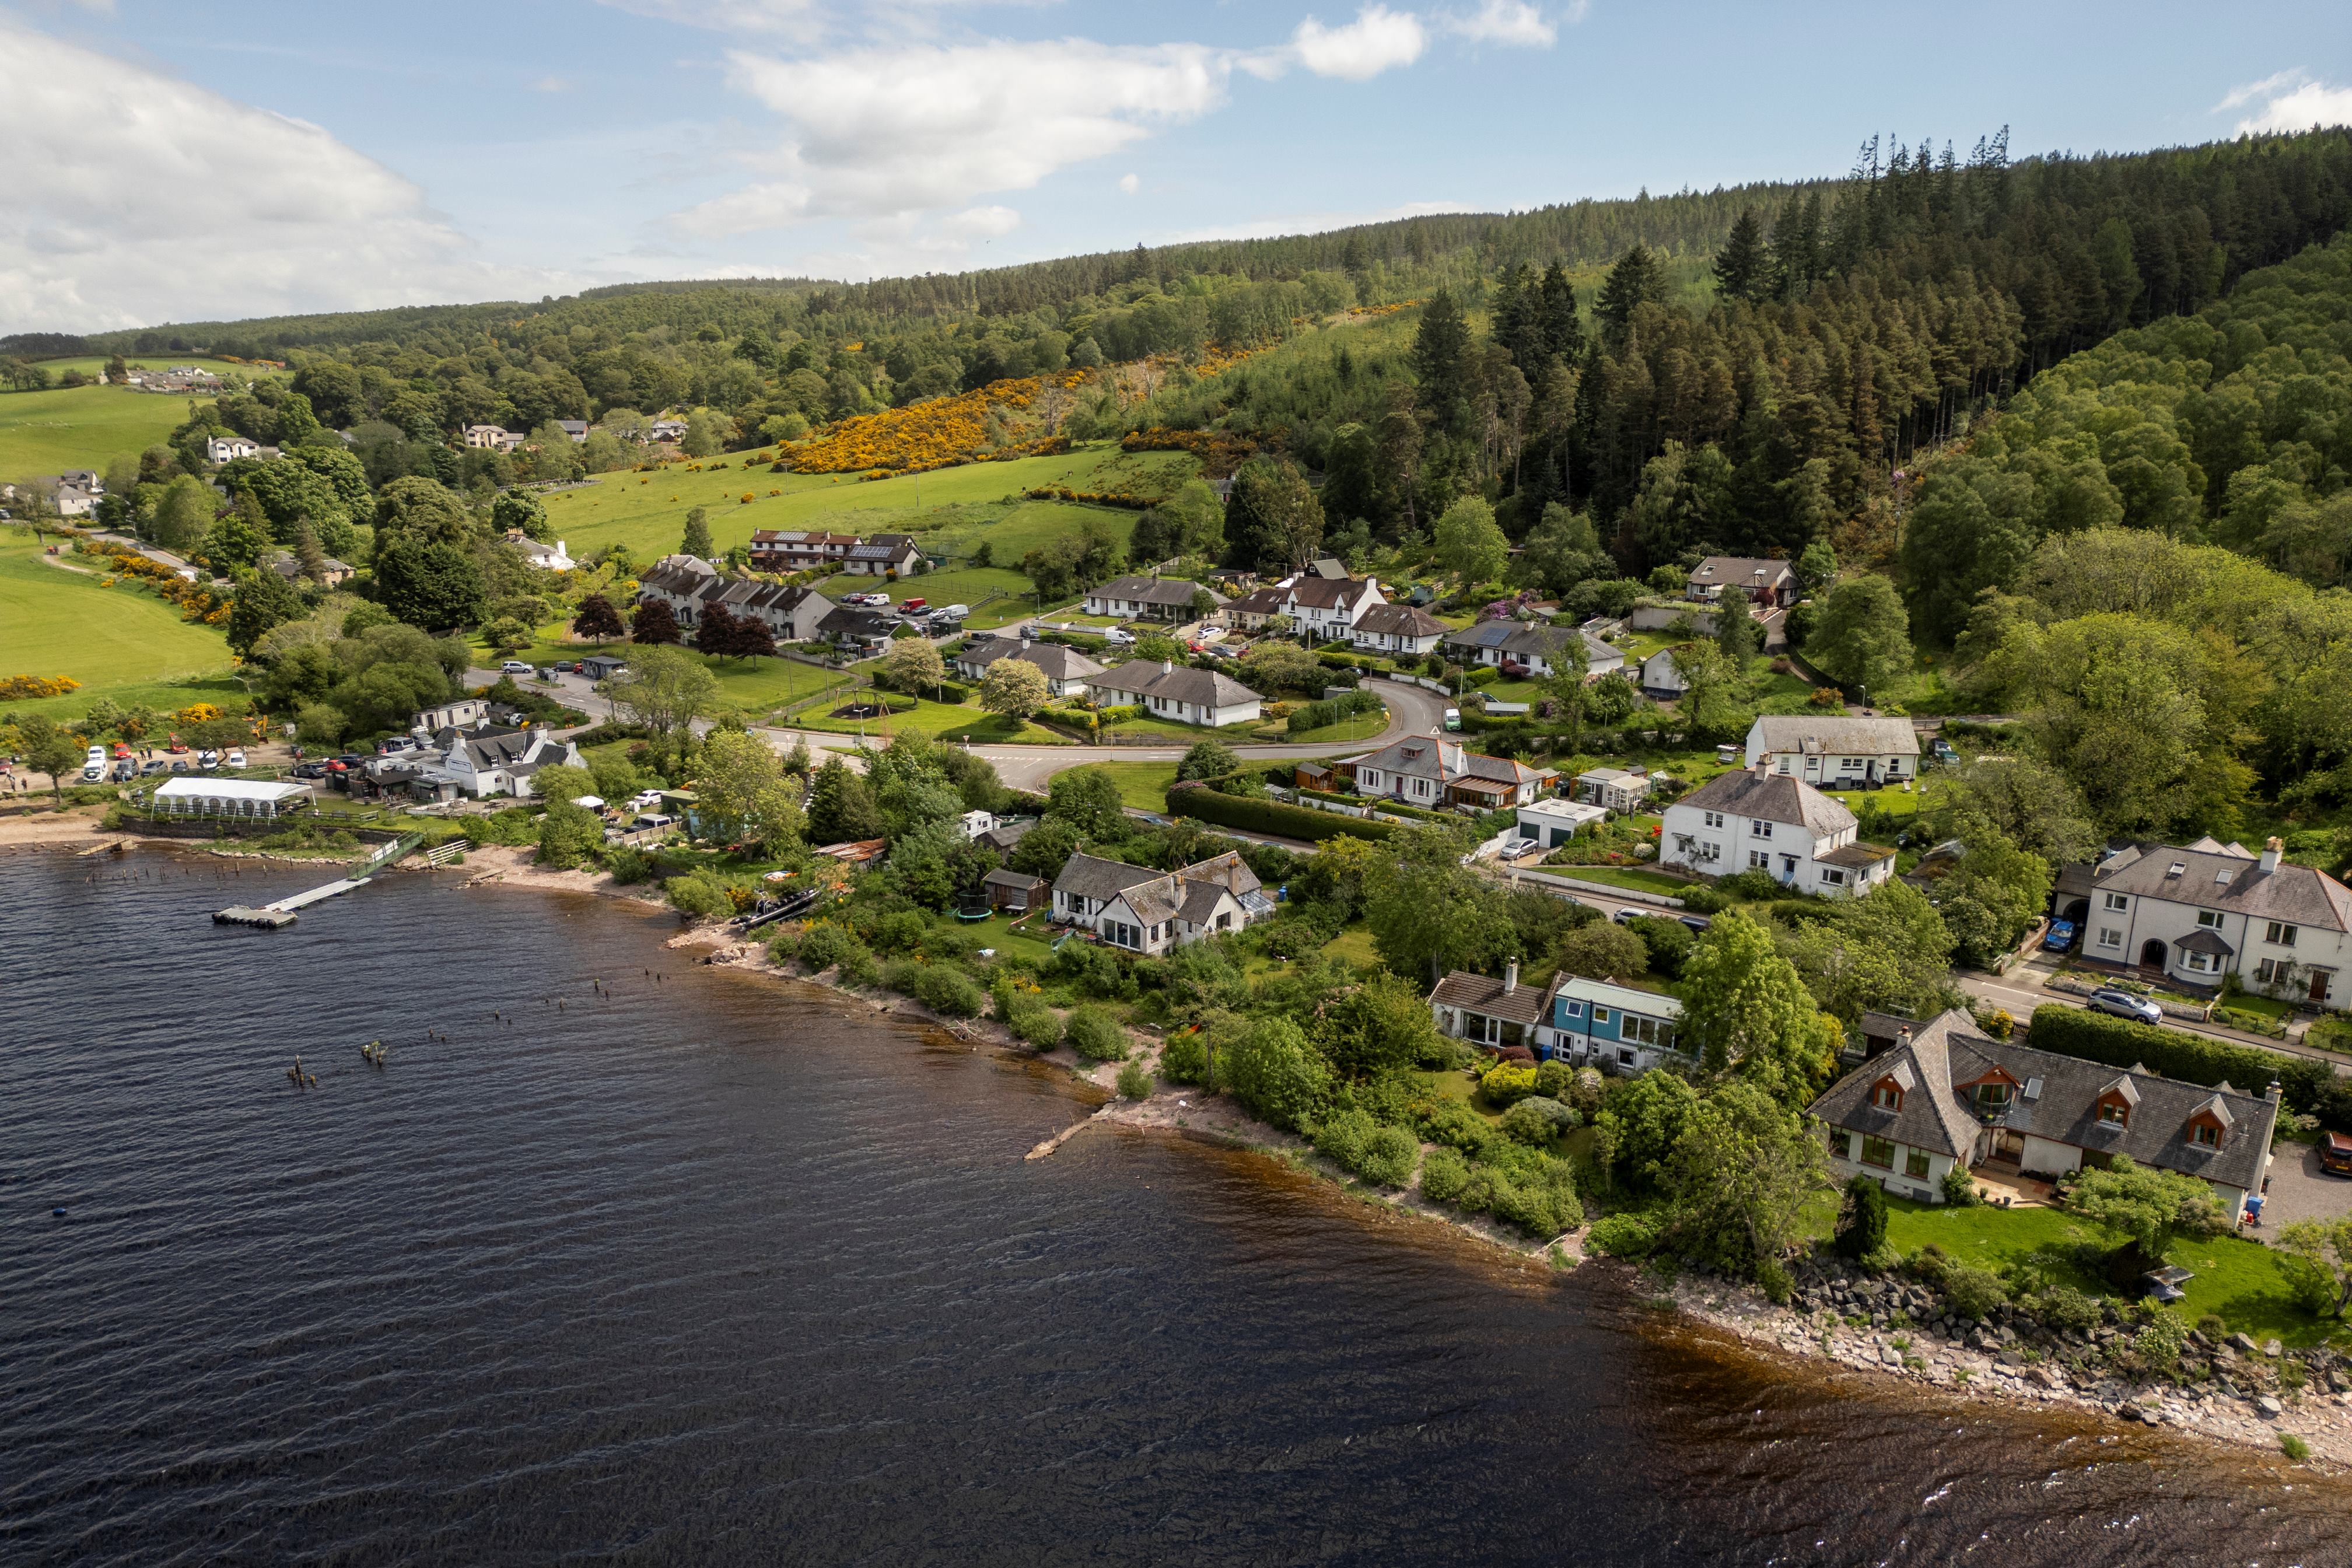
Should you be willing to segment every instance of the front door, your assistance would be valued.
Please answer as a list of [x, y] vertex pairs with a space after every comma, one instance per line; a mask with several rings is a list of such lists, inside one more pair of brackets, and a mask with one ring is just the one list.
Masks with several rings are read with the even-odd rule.
[[2003, 1129], [1997, 1131], [1994, 1142], [1993, 1158], [2013, 1163], [2021, 1163], [2024, 1138], [2022, 1132], [2014, 1130]]
[[2311, 975], [2309, 999], [2315, 1003], [2324, 1003], [2327, 997], [2331, 973], [2325, 970], [2315, 970]]
[[2150, 939], [2144, 943], [2140, 958], [2140, 964], [2144, 968], [2160, 971], [2164, 969], [2167, 960], [2165, 942], [2158, 939]]

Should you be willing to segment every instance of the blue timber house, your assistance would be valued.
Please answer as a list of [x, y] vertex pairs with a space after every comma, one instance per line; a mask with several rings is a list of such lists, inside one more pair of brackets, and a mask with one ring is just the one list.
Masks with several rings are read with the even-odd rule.
[[1604, 1066], [1622, 1072], [1645, 1071], [1673, 1055], [1679, 1057], [1677, 1039], [1683, 1008], [1675, 997], [1566, 973], [1554, 983], [1544, 1024], [1538, 1029], [1538, 1056], [1579, 1065]]

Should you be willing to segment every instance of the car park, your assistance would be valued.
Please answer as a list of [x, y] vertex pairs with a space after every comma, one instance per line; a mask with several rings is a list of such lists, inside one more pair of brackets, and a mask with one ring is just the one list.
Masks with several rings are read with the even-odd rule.
[[2160, 1023], [2164, 1016], [2161, 1007], [2152, 1000], [2116, 989], [2103, 987], [2091, 993], [2087, 1002], [2091, 1008], [2116, 1016], [2152, 1025]]
[[81, 781], [85, 783], [96, 783], [102, 782], [105, 776], [108, 763], [102, 762], [86, 764], [80, 774]]

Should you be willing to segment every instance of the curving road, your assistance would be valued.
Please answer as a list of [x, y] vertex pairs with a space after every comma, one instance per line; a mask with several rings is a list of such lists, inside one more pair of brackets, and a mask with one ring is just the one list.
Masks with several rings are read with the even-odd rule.
[[[1265, 743], [1234, 745], [1236, 754], [1252, 761], [1355, 755], [1412, 734], [1427, 734], [1441, 729], [1446, 699], [1423, 688], [1382, 680], [1376, 687], [1390, 709], [1387, 728], [1355, 741], [1313, 744]], [[1191, 742], [1172, 742], [1163, 745], [1054, 746], [1003, 744], [971, 746], [971, 752], [992, 762], [1008, 786], [1038, 791], [1054, 773], [1100, 761], [1173, 761], [1182, 757]], [[813, 750], [856, 751], [862, 745], [858, 736], [824, 731], [761, 727], [755, 731], [781, 752], [803, 741]], [[581, 675], [566, 674], [558, 677], [553, 695], [599, 721], [613, 716], [613, 703]], [[467, 673], [474, 685], [488, 685], [500, 679], [498, 671], [477, 668]], [[545, 684], [533, 681], [534, 689], [547, 690]]]

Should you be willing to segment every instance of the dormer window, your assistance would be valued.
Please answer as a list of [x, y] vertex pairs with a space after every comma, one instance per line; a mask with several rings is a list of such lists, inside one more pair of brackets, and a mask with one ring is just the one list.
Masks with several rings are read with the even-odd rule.
[[2104, 1124], [2110, 1124], [2119, 1127], [2127, 1127], [2131, 1108], [2118, 1098], [2100, 1101], [2097, 1108], [2099, 1121]]
[[1902, 1090], [1892, 1079], [1883, 1080], [1874, 1087], [1871, 1101], [1875, 1108], [1899, 1111], [1902, 1097]]
[[1994, 1080], [1979, 1083], [1975, 1088], [1975, 1099], [1978, 1105], [1990, 1110], [2007, 1106], [2012, 1099], [2014, 1089], [2011, 1083]]
[[2210, 1121], [2200, 1121], [2193, 1124], [2190, 1129], [2191, 1141], [2198, 1146], [2210, 1149], [2219, 1147], [2221, 1140], [2221, 1130]]

